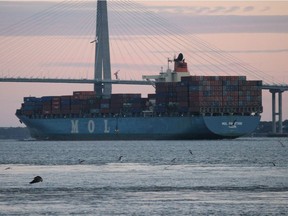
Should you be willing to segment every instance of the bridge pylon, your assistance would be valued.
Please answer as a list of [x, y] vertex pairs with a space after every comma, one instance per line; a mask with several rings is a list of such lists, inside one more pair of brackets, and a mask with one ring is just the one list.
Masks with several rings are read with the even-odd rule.
[[[270, 89], [269, 92], [272, 93], [272, 133], [275, 134], [277, 133], [282, 134], [283, 132], [282, 112], [282, 94], [284, 91], [280, 89]], [[276, 94], [278, 94], [278, 112], [276, 112]], [[277, 132], [276, 121], [276, 116], [278, 116], [278, 130]]]
[[[95, 80], [111, 80], [111, 71], [110, 56], [109, 35], [108, 22], [107, 1], [105, 0], [97, 0], [97, 13], [96, 18], [97, 16], [96, 31], [95, 49], [94, 76]], [[109, 83], [94, 83], [94, 91], [99, 95], [110, 95], [112, 92], [112, 85]]]

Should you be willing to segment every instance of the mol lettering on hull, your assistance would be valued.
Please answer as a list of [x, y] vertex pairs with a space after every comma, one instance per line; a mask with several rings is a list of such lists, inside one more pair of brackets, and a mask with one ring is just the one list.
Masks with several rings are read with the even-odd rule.
[[[76, 120], [71, 120], [71, 134], [78, 134], [79, 132], [79, 121], [78, 119]], [[90, 120], [92, 119], [88, 120], [87, 128], [87, 132], [91, 134], [94, 133], [95, 133], [95, 124], [94, 120]], [[105, 119], [102, 121], [104, 122], [103, 133], [110, 133], [110, 127], [108, 125], [108, 121], [109, 120]]]
[[79, 120], [71, 120], [71, 129], [72, 127], [71, 131], [72, 135], [74, 133], [79, 133], [78, 124]]
[[38, 139], [61, 140], [153, 140], [174, 140], [209, 139], [236, 138], [251, 133], [257, 126], [260, 120], [260, 116], [237, 116], [237, 121], [234, 120], [227, 116], [194, 116], [186, 117], [122, 117], [117, 118], [113, 117], [105, 118], [101, 117], [93, 118], [79, 118], [75, 119], [69, 118], [34, 119], [25, 117], [21, 117], [21, 120], [27, 125], [32, 137]]

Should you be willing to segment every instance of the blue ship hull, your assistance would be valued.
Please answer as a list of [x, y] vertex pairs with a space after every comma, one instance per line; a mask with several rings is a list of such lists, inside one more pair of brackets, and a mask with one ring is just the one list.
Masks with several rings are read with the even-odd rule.
[[252, 133], [256, 128], [260, 121], [260, 116], [210, 116], [194, 116], [172, 117], [116, 117], [74, 118], [30, 118], [23, 115], [17, 116], [29, 129], [32, 137], [37, 139], [52, 140], [182, 140], [205, 139], [214, 139], [235, 138]]

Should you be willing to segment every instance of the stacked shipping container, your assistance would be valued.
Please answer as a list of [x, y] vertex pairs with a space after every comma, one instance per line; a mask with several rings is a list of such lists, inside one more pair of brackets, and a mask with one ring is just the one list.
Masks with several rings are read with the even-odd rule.
[[226, 113], [243, 113], [262, 112], [262, 98], [261, 91], [262, 81], [247, 81], [245, 76], [190, 76], [188, 77], [182, 77], [181, 82], [162, 82], [156, 83], [156, 94], [149, 94], [147, 98], [142, 98], [140, 94], [113, 94], [110, 96], [99, 96], [93, 91], [76, 91], [70, 96], [50, 96], [38, 98], [34, 97], [25, 97], [21, 109], [16, 111], [28, 116], [37, 115], [73, 115], [116, 114], [131, 115], [140, 114], [144, 111], [152, 111], [156, 113], [170, 114], [189, 113], [197, 114], [204, 113], [211, 113], [215, 114]]
[[261, 91], [262, 81], [247, 81], [245, 76], [191, 76], [189, 77], [183, 77], [181, 82], [188, 87], [189, 106], [189, 111], [197, 113], [201, 112], [220, 113], [241, 113], [245, 112], [249, 113], [254, 112], [262, 112], [262, 96]]
[[147, 103], [148, 98], [141, 98], [141, 94], [114, 94], [109, 97], [102, 96], [97, 96], [94, 91], [78, 91], [74, 92], [72, 96], [47, 96], [39, 98], [33, 97], [25, 97], [20, 111], [25, 115], [72, 115], [99, 114], [109, 114], [107, 113], [116, 114], [133, 114], [140, 113], [146, 109]]

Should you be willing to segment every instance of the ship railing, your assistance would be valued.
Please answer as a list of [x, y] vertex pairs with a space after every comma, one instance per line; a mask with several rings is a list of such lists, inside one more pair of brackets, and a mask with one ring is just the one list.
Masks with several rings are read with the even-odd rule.
[[148, 113], [142, 114], [144, 113], [124, 114], [118, 114], [112, 113], [106, 114], [108, 113], [102, 114], [44, 114], [40, 114], [26, 115], [20, 112], [17, 112], [17, 115], [24, 115], [30, 118], [81, 118], [85, 118], [104, 117], [102, 118], [108, 117], [112, 117], [116, 118], [123, 117], [157, 117], [167, 116], [171, 117], [175, 116], [179, 117], [184, 116], [190, 116], [209, 115], [213, 116], [226, 115], [251, 115], [251, 113], [259, 114], [261, 110], [261, 109], [257, 110], [253, 109], [250, 108], [241, 112], [233, 112], [230, 110], [221, 110], [224, 112], [211, 112], [208, 110], [202, 109], [202, 112], [185, 112], [171, 113], [155, 112], [147, 114]]
[[177, 111], [170, 111], [158, 112], [147, 110], [141, 112], [137, 112], [131, 113], [132, 112], [110, 113], [80, 113], [58, 114], [45, 114], [38, 112], [30, 114], [26, 114], [23, 110], [20, 109], [16, 111], [16, 115], [25, 115], [31, 118], [78, 118], [109, 117], [142, 117], [173, 116], [186, 116], [209, 115], [213, 116], [222, 115], [233, 115], [238, 114], [246, 115], [255, 114], [259, 114], [263, 112], [263, 106], [259, 106], [257, 107], [232, 107], [228, 108], [214, 107], [200, 107], [198, 111], [185, 111], [181, 112]]

